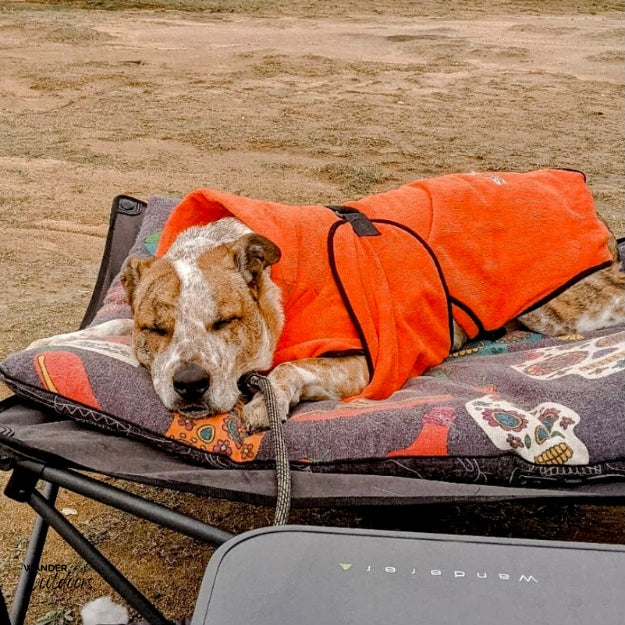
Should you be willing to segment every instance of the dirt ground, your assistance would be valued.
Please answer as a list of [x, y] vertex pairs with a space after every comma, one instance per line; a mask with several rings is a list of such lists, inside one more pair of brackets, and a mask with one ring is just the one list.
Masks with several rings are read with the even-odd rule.
[[[273, 1], [229, 0], [34, 2], [0, 1], [0, 359], [36, 338], [76, 328], [87, 304], [102, 253], [111, 199], [115, 194], [180, 196], [200, 185], [283, 202], [332, 203], [392, 187], [416, 178], [455, 172], [569, 167], [585, 171], [600, 212], [619, 236], [625, 234], [623, 218], [625, 39], [621, 1], [541, 0], [455, 2], [392, 0]], [[59, 501], [76, 524], [173, 618], [190, 613], [210, 550], [68, 494]], [[614, 542], [625, 542], [625, 511], [578, 507], [441, 507], [425, 516], [413, 511], [394, 521], [361, 511], [300, 511], [294, 521], [388, 527]], [[0, 581], [5, 594], [12, 599], [33, 515], [3, 498], [0, 502]], [[235, 531], [270, 524], [272, 511], [166, 493], [156, 494], [159, 500]], [[88, 600], [110, 591], [95, 580], [92, 588], [52, 590], [37, 586], [28, 622], [65, 622]], [[96, 576], [57, 540], [51, 540], [43, 561], [66, 565], [85, 581]]]

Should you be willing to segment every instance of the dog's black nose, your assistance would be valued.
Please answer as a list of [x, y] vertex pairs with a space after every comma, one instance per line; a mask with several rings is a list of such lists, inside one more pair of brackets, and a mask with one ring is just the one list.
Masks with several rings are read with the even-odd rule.
[[193, 364], [182, 367], [176, 371], [173, 377], [173, 385], [174, 389], [184, 400], [193, 401], [200, 399], [208, 389], [210, 385], [210, 378], [207, 372], [199, 366]]

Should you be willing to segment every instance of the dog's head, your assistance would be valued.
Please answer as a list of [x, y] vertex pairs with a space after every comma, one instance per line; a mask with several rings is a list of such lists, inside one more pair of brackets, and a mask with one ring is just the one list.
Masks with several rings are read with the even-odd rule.
[[159, 259], [130, 258], [121, 277], [134, 316], [133, 347], [138, 360], [151, 374], [155, 390], [166, 407], [192, 417], [227, 412], [233, 408], [239, 396], [237, 382], [243, 374], [253, 370], [265, 370], [270, 368], [283, 321], [280, 293], [270, 278], [268, 267], [280, 259], [280, 249], [266, 238], [254, 233], [247, 233], [235, 239], [194, 251], [192, 245]]

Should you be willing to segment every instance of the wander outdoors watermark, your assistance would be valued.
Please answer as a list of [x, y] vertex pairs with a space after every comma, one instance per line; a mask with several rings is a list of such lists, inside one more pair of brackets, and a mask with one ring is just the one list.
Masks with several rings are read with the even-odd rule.
[[[94, 577], [90, 577], [84, 573], [85, 564], [70, 565], [59, 563], [47, 563], [41, 564], [36, 568], [36, 573], [34, 589], [57, 590], [89, 590], [94, 588]], [[27, 571], [31, 571], [31, 565], [23, 564], [23, 569]]]

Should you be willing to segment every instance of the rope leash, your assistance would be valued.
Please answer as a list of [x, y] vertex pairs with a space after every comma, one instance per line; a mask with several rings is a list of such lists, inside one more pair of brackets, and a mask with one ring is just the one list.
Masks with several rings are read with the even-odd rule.
[[278, 526], [287, 524], [291, 502], [291, 479], [289, 459], [283, 429], [282, 419], [271, 383], [268, 378], [255, 372], [245, 375], [243, 381], [244, 385], [253, 390], [259, 391], [263, 395], [269, 416], [270, 430], [276, 466], [276, 480], [277, 492], [274, 525]]

